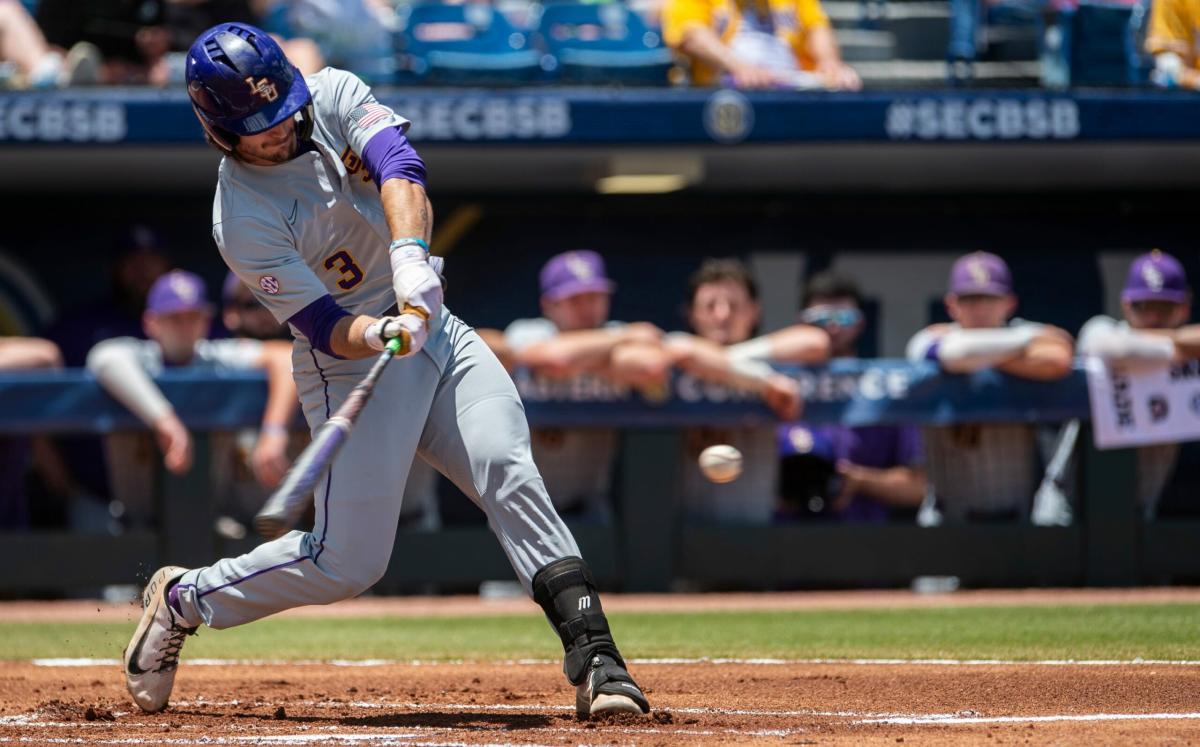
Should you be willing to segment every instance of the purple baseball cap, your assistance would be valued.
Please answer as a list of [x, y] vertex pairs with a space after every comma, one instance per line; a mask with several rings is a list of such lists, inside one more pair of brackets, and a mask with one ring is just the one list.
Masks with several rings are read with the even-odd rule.
[[221, 284], [221, 300], [228, 304], [238, 293], [238, 287], [242, 285], [241, 278], [236, 275], [233, 270], [229, 270], [229, 273]]
[[1190, 293], [1184, 269], [1176, 258], [1159, 250], [1154, 250], [1136, 258], [1131, 265], [1125, 286], [1121, 297], [1123, 302], [1152, 301], [1164, 301], [1176, 303], [1186, 303]]
[[958, 296], [978, 295], [993, 296], [1006, 296], [1012, 293], [1012, 282], [1010, 270], [1004, 260], [993, 254], [985, 252], [975, 252], [956, 259], [951, 271], [949, 281], [949, 291]]
[[158, 278], [150, 288], [147, 298], [146, 310], [156, 314], [168, 314], [192, 311], [211, 311], [211, 305], [208, 303], [204, 281], [197, 275], [183, 270], [173, 270]]
[[616, 286], [606, 275], [604, 260], [597, 252], [589, 250], [576, 250], [559, 254], [551, 258], [541, 269], [539, 279], [542, 298], [551, 301], [556, 301], [575, 295], [592, 292], [612, 293]]

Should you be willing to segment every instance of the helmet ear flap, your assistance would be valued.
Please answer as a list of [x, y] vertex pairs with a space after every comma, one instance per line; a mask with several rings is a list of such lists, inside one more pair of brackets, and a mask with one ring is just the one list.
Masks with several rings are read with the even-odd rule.
[[210, 124], [206, 116], [193, 103], [193, 108], [205, 132], [206, 137], [210, 143], [223, 153], [227, 155], [233, 155], [238, 139], [238, 135]]

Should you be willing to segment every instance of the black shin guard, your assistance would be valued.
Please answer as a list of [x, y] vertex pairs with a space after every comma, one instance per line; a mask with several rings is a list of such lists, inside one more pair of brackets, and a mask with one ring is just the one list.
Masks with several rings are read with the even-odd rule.
[[564, 646], [564, 673], [572, 685], [579, 685], [585, 678], [589, 661], [596, 653], [610, 656], [624, 667], [624, 663], [612, 638], [589, 568], [580, 557], [568, 557], [553, 562], [539, 570], [532, 580], [533, 596], [558, 634]]

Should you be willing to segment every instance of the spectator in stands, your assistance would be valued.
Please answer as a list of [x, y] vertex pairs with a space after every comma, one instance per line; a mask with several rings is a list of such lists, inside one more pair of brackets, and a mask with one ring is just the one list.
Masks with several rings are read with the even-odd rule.
[[[197, 33], [219, 22], [233, 21], [258, 22], [267, 5], [266, 0], [147, 0], [140, 2], [101, 0], [39, 0], [37, 20], [50, 43], [65, 48], [80, 43], [89, 45], [100, 82], [111, 84], [144, 84], [163, 85], [182, 82], [185, 59], [182, 55]], [[315, 44], [304, 40], [284, 45], [289, 58], [306, 74], [318, 71], [323, 65]]]
[[[912, 426], [878, 426], [848, 427], [835, 424], [811, 427], [800, 424], [786, 424], [779, 427], [779, 440], [785, 461], [783, 466], [786, 504], [801, 512], [821, 513], [842, 520], [879, 522], [897, 518], [913, 518], [927, 491], [924, 460], [919, 430]], [[825, 330], [831, 340], [833, 358], [857, 358], [856, 344], [864, 328], [861, 291], [851, 279], [826, 271], [811, 276], [804, 290], [801, 322]], [[808, 469], [807, 461], [792, 457], [820, 451], [822, 441], [828, 445], [837, 491], [828, 505], [818, 497], [817, 502], [805, 495], [789, 501], [786, 486], [793, 483], [804, 486], [812, 482], [801, 475], [791, 476], [790, 471]]]
[[[36, 22], [19, 0], [0, 0], [0, 87], [41, 89], [97, 83], [99, 55], [92, 46], [84, 44], [76, 45], [67, 53], [51, 47]], [[10, 63], [16, 74], [10, 75], [6, 73], [4, 63]]]
[[[261, 27], [272, 12], [272, 0], [166, 0], [163, 10], [163, 24], [170, 34], [169, 52], [164, 59], [150, 74], [150, 82], [159, 85], [170, 83], [183, 84], [186, 61], [186, 53], [194, 39], [207, 29], [224, 22], [244, 22]], [[288, 59], [305, 75], [314, 74], [326, 66], [318, 45], [313, 40], [305, 38], [282, 39], [276, 35], [276, 39], [282, 46]]]
[[[688, 321], [695, 335], [671, 334], [667, 346], [678, 367], [702, 378], [736, 384], [738, 376], [743, 379], [741, 386], [753, 387], [756, 381], [761, 394], [783, 419], [795, 419], [801, 410], [797, 382], [771, 369], [768, 363], [819, 364], [828, 361], [831, 341], [825, 332], [810, 325], [797, 325], [762, 337], [754, 337], [761, 315], [756, 282], [742, 262], [731, 259], [706, 260], [690, 279], [687, 309]], [[774, 427], [762, 426], [693, 428], [685, 431], [682, 482], [684, 515], [691, 519], [765, 523], [771, 520], [777, 506], [779, 463]], [[718, 484], [707, 481], [695, 466], [701, 450], [722, 442], [740, 449], [744, 460], [743, 475], [733, 483]]]
[[82, 41], [93, 45], [103, 59], [99, 74], [100, 83], [146, 83], [150, 78], [150, 71], [161, 62], [169, 47], [169, 31], [162, 25], [163, 3], [152, 0], [148, 2], [108, 2], [100, 0], [40, 0], [37, 10], [37, 21], [50, 43], [66, 49]]
[[[1187, 324], [1190, 315], [1192, 296], [1183, 267], [1176, 258], [1157, 249], [1134, 259], [1121, 298], [1123, 322], [1104, 316], [1098, 316], [1089, 321], [1080, 332], [1079, 349], [1081, 354], [1094, 356], [1125, 367], [1163, 367], [1180, 361], [1200, 359], [1200, 324]], [[1138, 466], [1137, 499], [1146, 519], [1154, 519], [1178, 461], [1179, 443], [1139, 447], [1137, 451]]]
[[[934, 360], [946, 373], [963, 374], [991, 368], [1012, 376], [1041, 381], [1060, 379], [1070, 374], [1074, 343], [1063, 329], [1011, 318], [1017, 306], [1009, 268], [999, 256], [979, 251], [957, 259], [952, 268], [944, 304], [953, 323], [933, 325], [917, 333], [908, 343], [907, 356], [911, 361]], [[924, 512], [922, 523], [936, 523], [938, 511], [947, 520], [1003, 521], [1027, 519], [1040, 476], [1036, 472], [1036, 430], [1031, 424], [964, 424], [924, 429], [924, 441], [929, 473], [932, 480], [936, 509]]]
[[[30, 508], [28, 496], [25, 489], [25, 479], [33, 458], [33, 440], [23, 437], [0, 437], [0, 529], [8, 530], [25, 529], [30, 526]], [[31, 369], [56, 369], [62, 367], [62, 357], [57, 347], [49, 340], [25, 337], [0, 337], [0, 371]]]
[[[623, 354], [622, 348], [632, 344], [645, 344], [654, 350], [661, 350], [662, 331], [649, 323], [623, 323], [609, 320], [611, 296], [616, 286], [607, 276], [603, 258], [595, 251], [579, 250], [555, 255], [544, 265], [539, 274], [541, 317], [513, 321], [504, 332], [505, 353], [516, 367], [528, 368], [538, 376], [555, 379], [599, 376], [619, 385], [645, 386], [663, 381], [670, 366], [663, 355], [656, 355], [649, 362]], [[608, 519], [612, 467], [616, 455], [617, 431], [609, 428], [535, 428], [531, 431], [533, 456], [557, 510], [564, 516], [578, 516], [600, 521]]]
[[1155, 67], [1151, 75], [1152, 81], [1163, 87], [1200, 88], [1200, 59], [1198, 55], [1200, 36], [1197, 32], [1200, 27], [1200, 7], [1188, 0], [1155, 0], [1150, 4], [1151, 11], [1149, 27], [1145, 42], [1146, 51], [1154, 57]]
[[294, 59], [291, 45], [302, 44], [310, 45], [313, 53], [329, 61], [331, 65], [352, 71], [370, 83], [391, 83], [396, 67], [392, 34], [397, 26], [394, 6], [383, 0], [260, 0], [259, 4], [265, 6], [265, 28], [284, 40], [284, 49], [290, 59]]
[[[203, 281], [192, 273], [176, 270], [160, 277], [151, 288], [143, 321], [148, 341], [125, 337], [102, 341], [88, 354], [87, 367], [111, 395], [127, 407], [155, 434], [166, 468], [177, 475], [189, 471], [192, 461], [192, 437], [151, 377], [166, 367], [187, 366], [214, 369], [265, 369], [268, 381], [268, 397], [259, 437], [252, 459], [255, 475], [264, 486], [276, 486], [288, 467], [287, 455], [288, 431], [299, 402], [291, 375], [291, 345], [284, 341], [206, 340], [213, 311], [207, 301]], [[108, 440], [109, 465], [114, 497], [124, 503], [133, 524], [146, 520], [148, 513], [145, 472], [150, 466], [149, 458], [136, 440], [122, 439], [116, 434]]]
[[703, 86], [729, 83], [739, 88], [753, 89], [822, 87], [837, 90], [856, 90], [862, 87], [858, 74], [842, 60], [832, 26], [818, 0], [667, 0], [663, 9], [663, 33], [666, 44], [690, 58], [693, 84]]

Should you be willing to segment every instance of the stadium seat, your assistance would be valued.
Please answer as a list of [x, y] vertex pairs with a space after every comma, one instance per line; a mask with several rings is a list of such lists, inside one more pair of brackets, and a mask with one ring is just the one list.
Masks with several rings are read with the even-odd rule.
[[1071, 86], [1124, 86], [1132, 83], [1131, 76], [1140, 64], [1140, 55], [1134, 47], [1132, 24], [1135, 7], [1125, 2], [1084, 2], [1072, 12], [1065, 13], [1062, 20], [1065, 37], [1064, 49], [1069, 63]]
[[444, 5], [437, 3], [423, 3], [398, 10], [400, 29], [398, 34], [399, 68], [396, 82], [425, 82], [447, 84], [518, 84], [530, 82], [542, 77], [541, 53], [532, 48], [528, 34], [514, 27], [502, 14], [485, 4]]
[[544, 6], [538, 28], [541, 39], [556, 63], [555, 70], [559, 81], [574, 83], [619, 83], [637, 85], [666, 85], [668, 71], [672, 63], [672, 53], [663, 45], [660, 33], [647, 27], [640, 17], [620, 3], [590, 4], [571, 2], [554, 2]]

